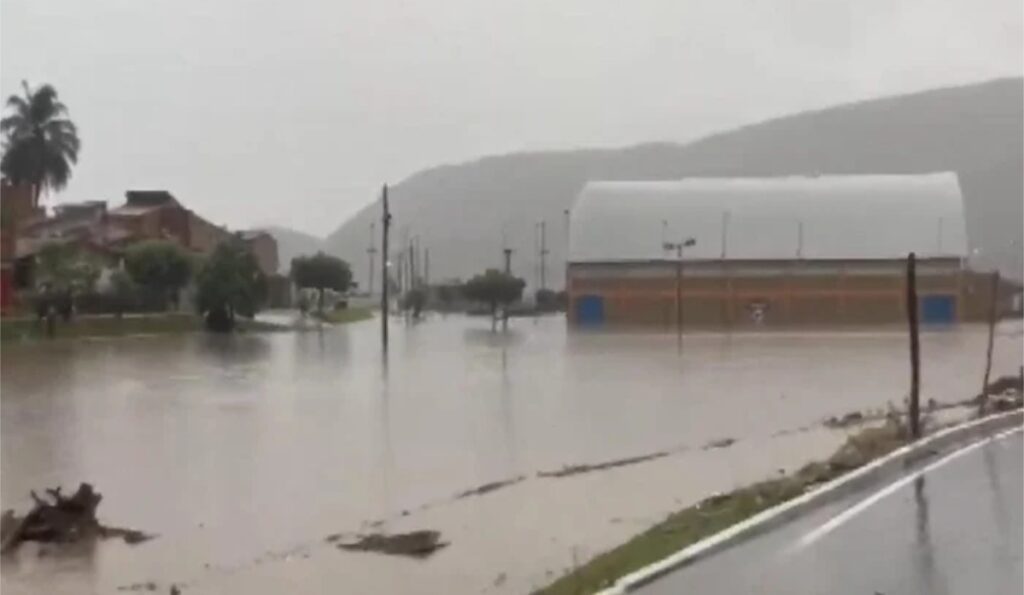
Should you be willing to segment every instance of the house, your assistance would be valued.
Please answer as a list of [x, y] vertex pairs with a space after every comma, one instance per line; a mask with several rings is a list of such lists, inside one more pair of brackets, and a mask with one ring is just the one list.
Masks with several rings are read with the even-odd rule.
[[128, 231], [131, 235], [134, 241], [149, 240], [165, 240], [174, 242], [191, 251], [202, 254], [208, 254], [222, 241], [231, 236], [225, 228], [214, 225], [183, 206], [170, 192], [163, 190], [131, 190], [126, 193], [126, 204], [109, 211], [109, 219], [112, 224]]
[[16, 265], [18, 258], [18, 239], [25, 227], [45, 217], [45, 212], [38, 205], [34, 186], [27, 184], [14, 184], [3, 178], [0, 182], [0, 312], [7, 313], [14, 307], [14, 293], [16, 285]]
[[241, 231], [239, 236], [256, 258], [262, 272], [269, 277], [269, 276], [278, 274], [279, 266], [278, 248], [276, 240], [270, 233], [262, 230]]
[[774, 326], [841, 323], [868, 324], [905, 321], [905, 277], [907, 253], [916, 253], [920, 316], [925, 323], [946, 323], [984, 318], [990, 298], [987, 280], [965, 268], [968, 248], [961, 191], [955, 173], [921, 175], [859, 175], [730, 179], [696, 178], [677, 181], [591, 182], [584, 187], [571, 212], [568, 272], [569, 320], [574, 324], [641, 324], [674, 328], [681, 313], [685, 326]]

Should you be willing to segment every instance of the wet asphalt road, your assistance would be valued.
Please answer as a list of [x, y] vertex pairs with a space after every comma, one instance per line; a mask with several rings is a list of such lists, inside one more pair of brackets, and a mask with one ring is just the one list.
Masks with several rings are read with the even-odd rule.
[[857, 493], [790, 524], [673, 573], [639, 590], [644, 595], [715, 593], [730, 594], [752, 593], [858, 595], [1020, 594], [1024, 585], [1022, 562], [1024, 535], [1022, 462], [1024, 455], [1022, 432], [1015, 431], [939, 463], [946, 455], [922, 465], [936, 465], [915, 479], [908, 474]]

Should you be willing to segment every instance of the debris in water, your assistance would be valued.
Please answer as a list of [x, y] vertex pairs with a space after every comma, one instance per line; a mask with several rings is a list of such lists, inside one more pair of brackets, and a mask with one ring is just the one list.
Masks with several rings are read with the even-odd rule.
[[506, 582], [507, 578], [506, 573], [502, 572], [496, 578], [492, 584], [496, 587], [500, 586]]
[[707, 443], [701, 450], [706, 450], [724, 448], [728, 447], [734, 444], [736, 440], [732, 438], [724, 438], [722, 439], [714, 440]]
[[380, 553], [392, 555], [401, 555], [422, 558], [429, 556], [449, 544], [440, 540], [440, 532], [431, 530], [420, 530], [407, 533], [395, 534], [384, 534], [378, 533], [361, 536], [358, 541], [350, 543], [336, 543], [339, 549]]
[[473, 496], [478, 496], [486, 494], [520, 482], [524, 480], [525, 476], [521, 475], [510, 479], [492, 482], [458, 493], [454, 499], [461, 499]]
[[[157, 590], [157, 584], [149, 580], [149, 582], [139, 583], [135, 583], [117, 588], [118, 591], [130, 591], [134, 592], [141, 591], [148, 591], [152, 592]], [[172, 593], [174, 592], [174, 588], [172, 585]]]
[[88, 483], [82, 483], [74, 494], [69, 497], [62, 494], [60, 487], [44, 490], [49, 500], [40, 497], [33, 491], [29, 492], [35, 506], [24, 516], [18, 516], [11, 510], [5, 511], [0, 519], [0, 551], [5, 553], [13, 550], [24, 541], [34, 541], [46, 543], [69, 543], [85, 538], [106, 538], [117, 537], [132, 545], [151, 539], [153, 536], [137, 530], [103, 526], [96, 518], [96, 510], [103, 497]]
[[629, 465], [645, 462], [667, 456], [669, 453], [665, 451], [660, 451], [651, 454], [621, 459], [595, 464], [588, 464], [570, 465], [554, 471], [541, 471], [537, 473], [538, 477], [549, 477], [560, 478], [585, 473], [604, 470]]
[[865, 415], [857, 410], [844, 415], [841, 417], [832, 416], [825, 420], [824, 425], [829, 428], [836, 429], [846, 428], [850, 426], [864, 423], [867, 419]]

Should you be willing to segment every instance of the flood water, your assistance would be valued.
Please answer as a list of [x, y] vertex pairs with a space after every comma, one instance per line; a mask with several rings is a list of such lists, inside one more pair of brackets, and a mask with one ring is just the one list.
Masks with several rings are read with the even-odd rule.
[[[680, 352], [674, 335], [568, 331], [562, 318], [514, 319], [508, 333], [491, 333], [485, 319], [438, 316], [410, 327], [395, 319], [389, 357], [381, 358], [378, 320], [312, 332], [233, 336], [186, 335], [3, 346], [0, 403], [3, 509], [29, 507], [28, 490], [89, 481], [105, 496], [99, 513], [106, 522], [157, 533], [159, 538], [135, 547], [107, 542], [82, 555], [40, 558], [25, 553], [3, 563], [2, 586], [5, 593], [113, 593], [121, 586], [141, 580], [202, 582], [209, 568], [241, 567], [272, 552], [321, 541], [330, 532], [355, 530], [370, 520], [393, 517], [488, 482], [579, 463], [590, 463], [701, 444], [720, 438], [763, 438], [818, 422], [827, 416], [902, 400], [909, 384], [907, 336], [899, 329], [685, 335]], [[959, 400], [978, 393], [984, 366], [986, 328], [965, 326], [922, 336], [922, 399]], [[999, 328], [992, 375], [1016, 374], [1023, 357], [1019, 322]]]

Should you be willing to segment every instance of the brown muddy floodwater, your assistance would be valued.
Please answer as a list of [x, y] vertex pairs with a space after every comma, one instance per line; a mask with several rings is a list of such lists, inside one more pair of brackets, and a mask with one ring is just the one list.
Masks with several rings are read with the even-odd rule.
[[[907, 341], [901, 329], [686, 335], [680, 355], [674, 335], [568, 332], [562, 318], [515, 319], [508, 334], [491, 334], [485, 320], [451, 316], [407, 326], [396, 320], [387, 365], [379, 353], [379, 326], [375, 320], [314, 332], [220, 337], [199, 334], [3, 346], [1, 399], [2, 508], [28, 508], [28, 490], [89, 481], [105, 496], [99, 511], [102, 520], [159, 534], [156, 540], [134, 547], [108, 542], [74, 555], [42, 556], [32, 547], [3, 562], [3, 593], [117, 593], [118, 587], [140, 582], [183, 583], [186, 592], [274, 593], [286, 586], [293, 593], [393, 591], [445, 592], [515, 591], [544, 581], [551, 571], [540, 564], [564, 509], [588, 507], [584, 479], [537, 479], [537, 472], [699, 446], [721, 438], [737, 438], [736, 457], [744, 444], [770, 444], [778, 432], [817, 424], [826, 416], [900, 401], [908, 390]], [[923, 335], [923, 399], [954, 400], [977, 394], [983, 372], [986, 331], [979, 325]], [[374, 519], [408, 518], [404, 524], [449, 522], [451, 546], [425, 561], [325, 550], [328, 534], [358, 530]], [[514, 517], [514, 541], [495, 534], [469, 548], [455, 538], [475, 532], [469, 512], [491, 498], [487, 515]], [[1020, 323], [1000, 327], [992, 376], [1016, 373], [1022, 358]], [[453, 499], [473, 487], [521, 476], [527, 479], [498, 492]], [[334, 566], [345, 569], [346, 585], [324, 583]], [[443, 581], [429, 585], [433, 565], [447, 573]], [[509, 555], [523, 577], [505, 577]], [[404, 565], [415, 565], [415, 579], [399, 580]], [[527, 515], [516, 494], [533, 494]], [[628, 500], [632, 484], [609, 487]], [[643, 466], [637, 464], [630, 481], [644, 481]], [[697, 490], [705, 477], [683, 478]], [[443, 520], [428, 509], [446, 506]]]

